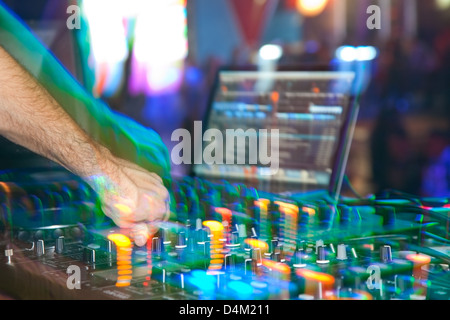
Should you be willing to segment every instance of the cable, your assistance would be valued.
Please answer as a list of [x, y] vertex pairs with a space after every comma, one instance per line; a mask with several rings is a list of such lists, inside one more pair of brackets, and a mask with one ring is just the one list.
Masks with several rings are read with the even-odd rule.
[[343, 180], [343, 186], [349, 189], [356, 197], [356, 198], [361, 199], [365, 199], [365, 197], [364, 197], [355, 190], [350, 181], [347, 174], [345, 174]]

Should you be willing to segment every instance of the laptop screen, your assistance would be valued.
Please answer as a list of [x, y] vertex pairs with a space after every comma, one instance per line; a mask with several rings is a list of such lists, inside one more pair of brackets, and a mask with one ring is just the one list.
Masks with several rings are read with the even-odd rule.
[[219, 72], [210, 107], [206, 120], [203, 124], [203, 144], [201, 149], [194, 151], [196, 159], [193, 169], [195, 175], [212, 180], [225, 179], [232, 182], [241, 182], [264, 191], [281, 193], [289, 191], [304, 192], [319, 190], [328, 190], [334, 181], [333, 172], [343, 165], [342, 160], [352, 106], [352, 92], [355, 74], [350, 72], [316, 71], [275, 71], [271, 72], [253, 71], [230, 71], [224, 70]]

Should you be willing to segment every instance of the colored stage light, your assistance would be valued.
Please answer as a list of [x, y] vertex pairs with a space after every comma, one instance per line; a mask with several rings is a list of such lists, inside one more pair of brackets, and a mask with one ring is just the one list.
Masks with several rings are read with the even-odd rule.
[[326, 6], [328, 2], [328, 0], [297, 0], [296, 5], [297, 9], [302, 15], [310, 17], [316, 16], [322, 13]]
[[346, 62], [361, 61], [371, 61], [375, 59], [378, 55], [378, 51], [375, 47], [369, 46], [362, 46], [358, 47], [348, 46], [341, 46], [336, 51], [336, 57], [341, 60]]
[[277, 60], [281, 58], [283, 54], [283, 50], [281, 46], [272, 44], [268, 44], [263, 46], [262, 46], [259, 51], [259, 56], [264, 60]]

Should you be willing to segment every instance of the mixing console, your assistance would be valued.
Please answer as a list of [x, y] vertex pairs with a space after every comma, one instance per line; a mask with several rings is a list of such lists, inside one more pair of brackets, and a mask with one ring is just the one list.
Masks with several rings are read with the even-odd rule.
[[138, 299], [161, 300], [301, 300], [311, 299], [399, 300], [450, 300], [450, 248], [449, 227], [450, 209], [445, 201], [430, 200], [424, 201], [388, 193], [376, 199], [344, 200], [338, 204], [292, 196], [286, 197], [259, 192], [242, 184], [214, 184], [193, 177], [173, 182], [174, 211], [170, 220], [159, 225], [160, 229], [144, 247], [135, 247], [126, 232], [117, 228], [101, 213], [95, 194], [78, 179], [63, 172], [54, 171], [41, 173], [19, 173], [5, 172], [0, 176], [0, 229], [1, 233], [0, 252], [4, 254], [0, 261], [0, 290], [18, 298], [33, 299]]

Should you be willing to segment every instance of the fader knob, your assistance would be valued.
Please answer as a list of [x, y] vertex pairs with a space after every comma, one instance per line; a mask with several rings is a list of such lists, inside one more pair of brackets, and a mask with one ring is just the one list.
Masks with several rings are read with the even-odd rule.
[[87, 263], [92, 264], [96, 262], [96, 252], [95, 248], [93, 248], [88, 246], [88, 247], [85, 248], [83, 254], [84, 261]]
[[187, 247], [186, 240], [186, 233], [184, 231], [180, 231], [177, 235], [177, 241], [175, 247], [177, 249], [183, 249]]
[[113, 254], [114, 246], [114, 245], [113, 241], [109, 240], [107, 240], [106, 245], [106, 251], [108, 255], [109, 255]]
[[380, 258], [383, 263], [387, 263], [392, 262], [392, 251], [391, 246], [387, 245], [383, 245], [385, 246], [380, 247]]
[[44, 255], [45, 253], [45, 245], [43, 240], [38, 240], [36, 243], [36, 255], [39, 257]]
[[342, 244], [339, 244], [337, 248], [337, 254], [336, 259], [339, 260], [346, 260], [348, 259], [347, 254], [347, 249], [346, 245]]
[[316, 249], [315, 250], [316, 254], [318, 254], [318, 248], [324, 246], [324, 241], [322, 240], [317, 240], [315, 246]]
[[293, 261], [293, 267], [296, 268], [302, 268], [306, 267], [306, 265], [303, 260], [304, 250], [302, 249], [300, 249], [295, 252], [295, 253]]
[[65, 244], [65, 240], [64, 236], [61, 236], [57, 238], [55, 244], [55, 249], [56, 253], [60, 253], [59, 254], [63, 253]]
[[321, 246], [317, 248], [317, 258], [316, 262], [319, 264], [325, 264], [329, 263], [329, 259], [328, 261], [327, 256], [326, 248], [323, 246]]

